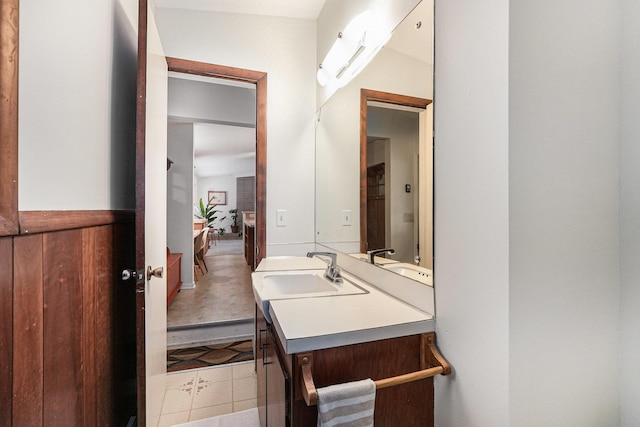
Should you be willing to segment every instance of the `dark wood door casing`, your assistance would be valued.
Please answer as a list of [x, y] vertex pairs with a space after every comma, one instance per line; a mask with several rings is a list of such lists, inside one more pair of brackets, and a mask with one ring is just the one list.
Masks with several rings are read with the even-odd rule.
[[171, 57], [167, 57], [168, 69], [175, 72], [219, 78], [231, 80], [256, 84], [256, 203], [255, 228], [256, 252], [254, 259], [255, 266], [266, 256], [266, 180], [267, 158], [267, 73], [263, 72], [206, 63]]
[[424, 109], [433, 102], [427, 99], [397, 94], [367, 89], [362, 88], [360, 98], [360, 252], [365, 253], [367, 250], [367, 180], [367, 108], [368, 102], [374, 101], [397, 105], [400, 105]]

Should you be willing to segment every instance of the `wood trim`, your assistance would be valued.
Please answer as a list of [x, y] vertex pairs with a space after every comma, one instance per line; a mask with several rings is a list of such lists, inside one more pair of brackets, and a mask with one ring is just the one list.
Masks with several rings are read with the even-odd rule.
[[252, 83], [256, 85], [256, 214], [255, 233], [257, 252], [254, 258], [254, 268], [266, 254], [266, 205], [267, 133], [267, 73], [258, 71], [243, 69], [176, 58], [166, 57], [169, 71]]
[[266, 255], [266, 213], [267, 184], [266, 180], [267, 174], [267, 77], [266, 73], [256, 83], [256, 98], [257, 108], [256, 112], [257, 116], [256, 131], [257, 148], [256, 153], [256, 218], [255, 222], [256, 228], [256, 242], [257, 252], [254, 258], [254, 269]]
[[374, 101], [425, 109], [433, 101], [428, 99], [366, 89], [361, 89], [360, 102], [360, 252], [364, 253], [368, 250], [367, 245], [367, 102]]
[[[138, 28], [137, 99], [136, 134], [136, 153], [135, 166], [136, 181], [135, 196], [136, 200], [135, 217], [135, 269], [143, 269], [145, 265], [145, 158], [146, 118], [147, 66], [148, 0], [139, 0]], [[145, 309], [145, 282], [136, 284], [136, 361], [137, 425], [146, 426], [146, 352], [145, 342], [146, 336]]]
[[251, 70], [201, 62], [178, 58], [170, 57], [166, 57], [169, 71], [171, 71], [188, 74], [197, 75], [226, 79], [236, 81], [242, 81], [255, 84], [264, 77], [267, 76], [265, 72]]
[[19, 213], [20, 234], [29, 234], [50, 232], [88, 227], [133, 221], [134, 217], [134, 211], [102, 210], [80, 210], [78, 211], [23, 211]]
[[19, 14], [19, 0], [0, 0], [0, 151], [3, 155], [0, 155], [0, 236], [16, 235], [19, 229], [18, 224], [18, 74]]

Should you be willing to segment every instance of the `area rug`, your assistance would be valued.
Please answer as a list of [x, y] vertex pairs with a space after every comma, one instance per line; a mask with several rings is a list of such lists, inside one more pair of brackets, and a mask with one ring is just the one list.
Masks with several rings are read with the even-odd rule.
[[253, 345], [251, 340], [221, 344], [200, 346], [167, 351], [167, 371], [171, 372], [189, 369], [201, 368], [244, 361], [253, 360]]

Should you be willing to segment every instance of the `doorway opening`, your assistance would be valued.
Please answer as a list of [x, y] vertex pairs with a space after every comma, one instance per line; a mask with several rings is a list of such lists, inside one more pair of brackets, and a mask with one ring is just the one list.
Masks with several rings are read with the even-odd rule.
[[179, 283], [170, 283], [172, 272], [168, 261], [167, 349], [172, 349], [253, 339], [254, 304], [250, 274], [265, 253], [266, 159], [266, 73], [257, 72], [167, 57], [169, 76], [167, 187], [167, 246], [168, 258], [181, 253]]

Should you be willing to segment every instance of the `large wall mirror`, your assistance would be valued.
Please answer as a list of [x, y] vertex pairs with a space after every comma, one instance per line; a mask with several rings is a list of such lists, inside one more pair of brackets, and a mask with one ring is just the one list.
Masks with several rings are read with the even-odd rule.
[[392, 247], [396, 253], [377, 258], [375, 263], [385, 268], [386, 264], [399, 263], [407, 267], [418, 266], [431, 272], [433, 265], [433, 155], [432, 138], [433, 52], [433, 0], [422, 0], [395, 29], [390, 39], [366, 68], [347, 85], [336, 91], [317, 113], [316, 142], [316, 244], [367, 260], [366, 251]]

